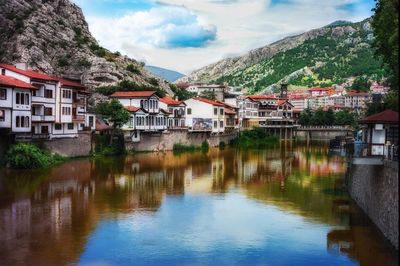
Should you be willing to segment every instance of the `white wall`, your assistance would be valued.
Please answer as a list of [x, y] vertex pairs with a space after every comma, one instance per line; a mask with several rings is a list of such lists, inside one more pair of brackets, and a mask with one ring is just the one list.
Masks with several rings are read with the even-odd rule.
[[0, 121], [0, 128], [11, 128], [11, 110], [9, 109], [1, 108], [0, 106], [0, 110], [4, 110], [5, 112], [5, 117], [4, 121]]

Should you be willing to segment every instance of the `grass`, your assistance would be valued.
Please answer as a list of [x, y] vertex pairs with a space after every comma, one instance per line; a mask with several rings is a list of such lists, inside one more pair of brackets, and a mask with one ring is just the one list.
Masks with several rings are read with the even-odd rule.
[[254, 129], [241, 132], [240, 136], [235, 139], [231, 142], [231, 145], [238, 148], [245, 148], [260, 149], [268, 147], [272, 147], [278, 144], [280, 142], [279, 141], [278, 137], [267, 134], [264, 129], [260, 128], [254, 128]]

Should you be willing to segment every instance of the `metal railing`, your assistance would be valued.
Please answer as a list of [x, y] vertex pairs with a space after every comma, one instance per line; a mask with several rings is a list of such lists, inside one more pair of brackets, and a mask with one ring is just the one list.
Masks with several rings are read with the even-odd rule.
[[346, 156], [350, 158], [369, 158], [373, 157], [385, 159], [385, 160], [398, 161], [398, 145], [392, 145], [373, 143], [361, 143], [353, 142], [351, 143], [347, 143], [344, 145]]

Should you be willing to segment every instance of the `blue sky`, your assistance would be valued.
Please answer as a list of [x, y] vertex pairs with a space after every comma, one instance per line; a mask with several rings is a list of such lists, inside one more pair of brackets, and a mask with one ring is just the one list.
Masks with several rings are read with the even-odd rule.
[[150, 65], [154, 65], [180, 71], [186, 74], [195, 69], [227, 57], [242, 54], [252, 49], [263, 46], [287, 36], [299, 33], [326, 25], [337, 20], [359, 21], [373, 15], [371, 10], [375, 5], [374, 0], [72, 0], [81, 7], [88, 22], [91, 32], [101, 45], [111, 50], [120, 52]]

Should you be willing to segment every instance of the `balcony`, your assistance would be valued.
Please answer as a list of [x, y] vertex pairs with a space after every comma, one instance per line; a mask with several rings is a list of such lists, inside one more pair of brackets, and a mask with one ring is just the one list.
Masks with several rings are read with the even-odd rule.
[[83, 105], [84, 107], [85, 103], [85, 99], [78, 99], [77, 98], [73, 99], [73, 102], [72, 102], [74, 106], [81, 105]]
[[85, 115], [73, 115], [72, 118], [73, 121], [85, 121]]
[[53, 115], [32, 115], [32, 122], [54, 122], [55, 120], [55, 116]]

